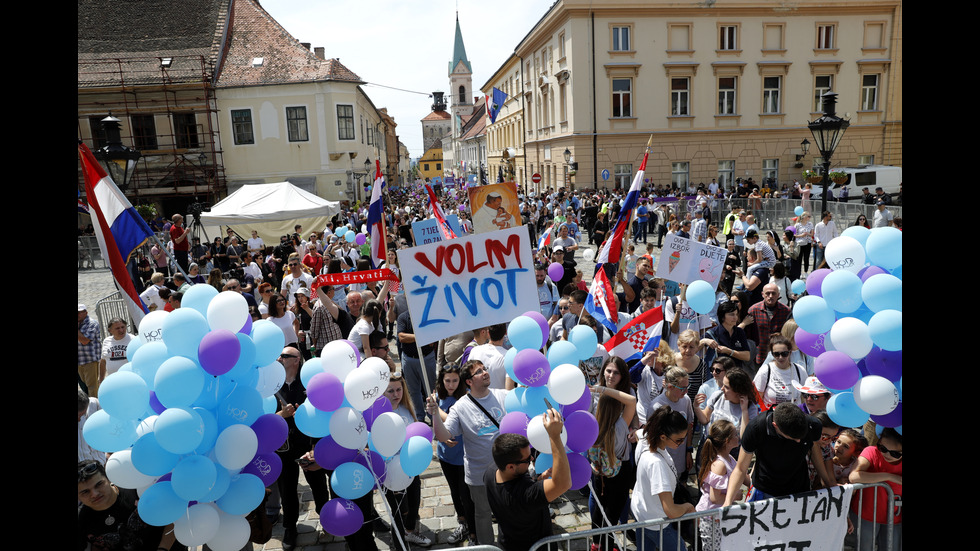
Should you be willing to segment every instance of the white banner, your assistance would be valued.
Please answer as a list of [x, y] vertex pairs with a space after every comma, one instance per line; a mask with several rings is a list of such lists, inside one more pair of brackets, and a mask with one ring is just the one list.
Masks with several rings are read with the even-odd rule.
[[847, 527], [847, 518], [854, 487], [849, 484], [826, 489], [803, 493], [787, 497], [732, 506], [723, 513], [720, 520], [722, 539], [720, 548], [729, 551], [809, 551], [842, 549]]
[[727, 253], [725, 248], [700, 243], [692, 239], [680, 237], [676, 235], [670, 235], [665, 238], [660, 257], [655, 270], [656, 277], [676, 282], [689, 284], [702, 279], [716, 288], [722, 274]]
[[537, 309], [538, 301], [529, 236], [524, 226], [466, 236], [397, 251], [417, 343], [428, 344], [463, 331], [511, 321], [525, 312]]

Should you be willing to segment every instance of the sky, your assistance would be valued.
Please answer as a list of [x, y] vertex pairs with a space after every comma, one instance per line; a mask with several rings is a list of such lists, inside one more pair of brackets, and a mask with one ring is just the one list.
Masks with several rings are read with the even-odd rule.
[[414, 160], [423, 154], [421, 120], [431, 111], [432, 99], [427, 95], [436, 90], [449, 94], [448, 64], [452, 59], [457, 9], [467, 57], [473, 69], [473, 85], [476, 92], [508, 58], [519, 43], [556, 0], [497, 0], [493, 2], [468, 0], [259, 0], [262, 7], [298, 41], [311, 43], [311, 47], [324, 47], [326, 58], [335, 58], [369, 84], [361, 86], [378, 109], [386, 107], [397, 124], [396, 132]]

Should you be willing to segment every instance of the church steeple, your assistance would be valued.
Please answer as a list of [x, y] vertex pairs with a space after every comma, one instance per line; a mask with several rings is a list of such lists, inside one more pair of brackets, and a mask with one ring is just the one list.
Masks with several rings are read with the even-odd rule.
[[449, 65], [450, 90], [451, 108], [454, 115], [469, 115], [475, 110], [472, 98], [474, 91], [472, 83], [472, 67], [466, 55], [457, 11], [453, 58]]
[[459, 63], [462, 62], [465, 66], [465, 70], [472, 74], [472, 68], [470, 63], [467, 59], [457, 12], [453, 59], [449, 65], [449, 75], [451, 76], [456, 70]]

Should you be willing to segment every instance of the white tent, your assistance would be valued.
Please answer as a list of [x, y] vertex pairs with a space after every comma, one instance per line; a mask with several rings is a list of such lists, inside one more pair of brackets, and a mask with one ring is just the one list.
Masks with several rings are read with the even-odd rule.
[[[328, 201], [301, 189], [288, 182], [245, 185], [212, 207], [210, 212], [201, 213], [202, 224], [206, 226], [226, 226], [232, 228], [246, 239], [250, 237], [252, 230], [256, 230], [266, 245], [277, 246], [281, 235], [292, 234], [296, 224], [302, 225], [305, 239], [311, 231], [324, 231], [331, 217], [341, 212], [340, 203]], [[216, 236], [224, 237], [224, 233], [213, 234], [209, 231], [212, 239]]]

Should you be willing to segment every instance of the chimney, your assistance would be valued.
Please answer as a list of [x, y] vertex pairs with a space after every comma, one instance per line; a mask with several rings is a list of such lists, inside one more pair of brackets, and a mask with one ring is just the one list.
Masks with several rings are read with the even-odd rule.
[[314, 49], [315, 55], [316, 57], [321, 60], [325, 60], [325, 47], [317, 47]]
[[301, 45], [307, 49], [308, 50], [312, 49], [311, 48], [311, 43], [307, 42], [301, 42]]

